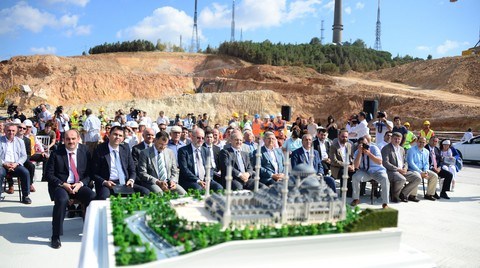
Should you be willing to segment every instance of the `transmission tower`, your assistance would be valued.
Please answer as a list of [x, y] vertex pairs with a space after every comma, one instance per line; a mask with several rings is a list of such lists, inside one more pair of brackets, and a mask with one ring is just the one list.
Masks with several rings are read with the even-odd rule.
[[240, 42], [244, 41], [243, 40], [243, 28], [241, 28], [240, 37]]
[[231, 40], [229, 41], [234, 42], [235, 40], [235, 0], [233, 0], [232, 9], [232, 13], [231, 30]]
[[190, 52], [197, 52], [201, 49], [200, 48], [198, 37], [197, 18], [197, 0], [195, 0], [195, 6], [194, 19], [194, 23], [193, 27], [191, 43]]
[[335, 0], [334, 15], [334, 24], [332, 28], [333, 32], [333, 43], [339, 45], [343, 44], [342, 43], [342, 33], [343, 29], [342, 18], [342, 0]]
[[320, 44], [323, 44], [324, 42], [324, 20], [321, 20], [321, 31]]
[[376, 39], [374, 47], [375, 50], [382, 50], [381, 45], [381, 30], [380, 13], [380, 0], [378, 0], [378, 9], [377, 14], [376, 31]]

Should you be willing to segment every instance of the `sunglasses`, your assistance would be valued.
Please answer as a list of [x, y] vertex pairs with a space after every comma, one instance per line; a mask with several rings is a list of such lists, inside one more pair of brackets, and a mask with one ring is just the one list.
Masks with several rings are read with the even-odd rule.
[[26, 130], [26, 127], [18, 127], [18, 129], [22, 129]]

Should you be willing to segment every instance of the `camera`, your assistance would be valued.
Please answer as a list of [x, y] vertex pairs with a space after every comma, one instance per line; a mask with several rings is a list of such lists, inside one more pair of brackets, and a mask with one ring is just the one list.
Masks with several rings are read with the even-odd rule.
[[130, 116], [131, 114], [131, 118], [136, 119], [138, 118], [138, 114], [142, 111], [138, 109], [134, 109], [131, 113]]
[[367, 144], [362, 144], [362, 148], [366, 150], [370, 149], [369, 148], [369, 145]]
[[386, 114], [385, 113], [380, 111], [380, 112], [377, 113], [377, 118], [385, 118], [386, 116]]
[[57, 108], [56, 106], [55, 115], [57, 115], [57, 116], [63, 113], [63, 106], [58, 106]]
[[7, 110], [8, 115], [13, 116], [14, 113], [18, 113], [17, 109], [18, 107], [19, 106], [15, 105], [12, 103], [13, 104], [9, 104]]

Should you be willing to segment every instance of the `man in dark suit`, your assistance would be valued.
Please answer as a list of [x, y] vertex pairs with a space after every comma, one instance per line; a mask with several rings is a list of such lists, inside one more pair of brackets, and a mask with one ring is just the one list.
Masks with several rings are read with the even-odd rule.
[[[284, 155], [280, 148], [274, 148], [274, 145], [277, 141], [273, 132], [268, 131], [264, 133], [263, 139], [265, 145], [261, 147], [261, 154], [260, 181], [268, 187], [276, 182], [280, 181], [285, 178], [284, 169]], [[256, 158], [252, 158], [252, 165], [255, 166]], [[257, 150], [253, 151], [253, 156], [256, 156]]]
[[[30, 178], [30, 192], [35, 192], [35, 189], [33, 185], [33, 181], [35, 172], [35, 166], [31, 161], [30, 163], [31, 151], [31, 143], [30, 139], [25, 136], [26, 126], [23, 122], [18, 125], [17, 137], [18, 137], [24, 141], [26, 150], [27, 158], [23, 165], [29, 172]], [[13, 179], [12, 181], [12, 187], [13, 185]]]
[[[195, 128], [192, 133], [192, 139], [191, 143], [183, 147], [178, 150], [178, 163], [180, 172], [179, 183], [184, 189], [196, 189], [198, 190], [205, 189], [206, 185], [205, 178], [208, 171], [212, 175], [209, 177], [213, 178], [213, 167], [210, 171], [206, 170], [207, 162], [210, 159], [209, 154], [209, 150], [203, 146], [205, 134], [203, 129], [199, 128]], [[214, 180], [210, 180], [210, 189], [217, 191], [224, 188]]]
[[[240, 190], [244, 189], [253, 190], [255, 184], [254, 180], [255, 172], [249, 158], [248, 153], [240, 151], [243, 143], [243, 134], [238, 130], [233, 130], [229, 137], [230, 145], [229, 147], [220, 151], [219, 158], [219, 163], [221, 174], [220, 182], [225, 189], [226, 185], [226, 181], [225, 178], [227, 174], [227, 166], [232, 166], [232, 190]], [[260, 182], [259, 184], [259, 188], [265, 188], [266, 186]]]
[[218, 163], [219, 163], [219, 154], [221, 150], [222, 149], [218, 146], [214, 144], [214, 132], [209, 126], [205, 131], [205, 140], [203, 146], [206, 147], [210, 154], [211, 164], [211, 166], [213, 170], [213, 175], [214, 173], [213, 179], [218, 182], [220, 179], [220, 171]]
[[141, 151], [145, 149], [153, 146], [153, 144], [155, 137], [155, 133], [153, 129], [151, 128], [147, 128], [143, 131], [142, 135], [143, 137], [143, 141], [138, 144], [132, 147], [132, 156], [134, 163], [137, 168], [137, 173], [138, 171], [138, 162], [140, 155]]
[[154, 142], [154, 146], [149, 147], [141, 152], [137, 167], [138, 171], [138, 178], [137, 183], [145, 187], [154, 193], [163, 194], [163, 192], [173, 191], [181, 195], [186, 194], [185, 190], [178, 183], [178, 179], [179, 173], [177, 165], [177, 161], [173, 152], [171, 149], [167, 148], [169, 137], [168, 133], [164, 131], [160, 131], [156, 135]]
[[77, 130], [70, 130], [65, 132], [64, 143], [56, 151], [52, 152], [46, 167], [46, 177], [48, 181], [48, 189], [51, 199], [54, 203], [53, 211], [51, 247], [57, 249], [61, 247], [60, 236], [63, 235], [63, 224], [66, 212], [67, 203], [71, 199], [78, 199], [86, 208], [95, 197], [95, 193], [88, 187], [91, 179], [89, 174], [91, 161], [87, 147], [83, 144], [79, 144], [80, 136]]
[[[121, 193], [128, 193], [128, 188], [132, 188], [134, 192], [139, 192], [143, 195], [148, 195], [150, 191], [144, 187], [141, 186], [134, 183], [136, 178], [136, 171], [132, 156], [128, 145], [123, 143], [125, 136], [125, 131], [123, 127], [117, 126], [113, 126], [110, 131], [109, 138], [109, 142], [98, 145], [94, 152], [93, 161], [93, 177], [98, 200], [106, 200], [110, 195], [115, 193], [115, 188]], [[127, 187], [122, 189], [117, 188], [117, 185]]]
[[316, 171], [317, 175], [321, 175], [327, 185], [336, 193], [336, 188], [334, 179], [329, 176], [325, 176], [323, 168], [320, 157], [318, 151], [312, 149], [313, 138], [311, 134], [304, 134], [302, 137], [302, 147], [299, 148], [293, 151], [291, 155], [291, 161], [292, 169], [297, 165], [303, 163], [311, 165]]
[[434, 197], [438, 199], [439, 198], [450, 199], [446, 192], [450, 190], [450, 186], [453, 178], [453, 174], [447, 170], [441, 168], [441, 154], [440, 150], [437, 146], [439, 140], [438, 137], [432, 137], [429, 142], [425, 147], [429, 152], [430, 155], [429, 160], [430, 171], [431, 170], [438, 174], [439, 180], [443, 177], [443, 184], [442, 184], [440, 196], [435, 195]]
[[402, 138], [402, 134], [397, 132], [393, 133], [391, 142], [383, 147], [381, 151], [382, 157], [382, 164], [387, 169], [387, 173], [391, 187], [392, 198], [392, 202], [396, 202], [400, 201], [405, 202], [409, 201], [418, 202], [417, 193], [417, 187], [421, 182], [421, 178], [419, 173], [412, 171], [408, 171], [408, 167], [405, 155], [405, 149], [400, 145]]
[[328, 135], [325, 128], [321, 126], [319, 126], [316, 131], [317, 131], [317, 135], [315, 140], [313, 142], [313, 148], [317, 151], [318, 151], [324, 171], [325, 174], [329, 173], [331, 160], [329, 157], [329, 153], [332, 142], [331, 140], [327, 138]]

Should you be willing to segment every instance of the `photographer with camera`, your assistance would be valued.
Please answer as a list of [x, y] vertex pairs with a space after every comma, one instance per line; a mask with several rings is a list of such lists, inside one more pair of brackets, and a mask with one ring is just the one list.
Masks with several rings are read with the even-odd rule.
[[387, 131], [392, 131], [393, 127], [393, 122], [387, 120], [387, 113], [384, 111], [379, 111], [377, 114], [377, 119], [376, 121], [372, 120], [369, 122], [368, 127], [375, 127], [375, 142], [376, 144], [383, 143], [384, 139], [384, 136]]
[[65, 133], [67, 131], [70, 129], [69, 124], [70, 119], [68, 115], [67, 114], [63, 112], [63, 106], [58, 106], [55, 111], [54, 116], [54, 122], [56, 122], [57, 128], [59, 130], [60, 134], [60, 143], [62, 143], [64, 139]]
[[353, 200], [350, 206], [355, 206], [359, 204], [360, 186], [361, 182], [367, 182], [371, 180], [377, 181], [382, 187], [381, 195], [383, 202], [382, 207], [387, 209], [389, 201], [390, 184], [388, 178], [386, 169], [382, 164], [382, 156], [381, 152], [376, 145], [370, 143], [370, 134], [358, 139], [358, 144], [357, 149], [354, 154], [354, 165], [356, 169], [358, 169], [352, 177], [353, 195], [352, 193]]

